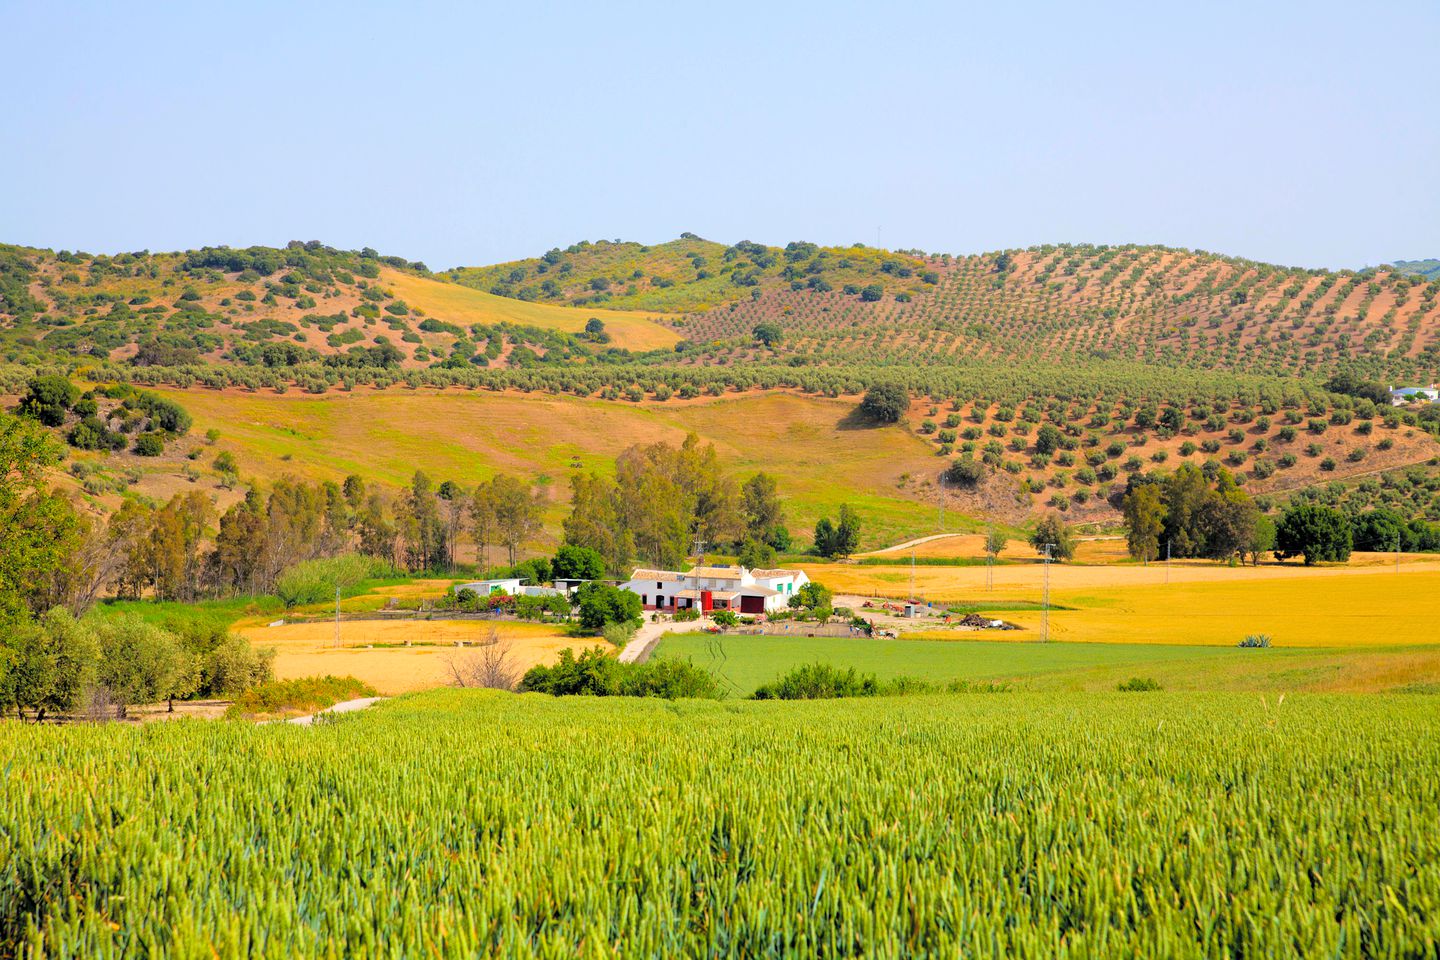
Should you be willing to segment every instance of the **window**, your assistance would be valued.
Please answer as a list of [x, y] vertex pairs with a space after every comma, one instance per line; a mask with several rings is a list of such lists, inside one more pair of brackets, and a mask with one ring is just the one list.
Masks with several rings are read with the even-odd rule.
[[642, 606], [649, 605], [648, 596], [647, 594], [642, 594]]
[[657, 589], [661, 589], [663, 587], [663, 583], [661, 582], [657, 582]]

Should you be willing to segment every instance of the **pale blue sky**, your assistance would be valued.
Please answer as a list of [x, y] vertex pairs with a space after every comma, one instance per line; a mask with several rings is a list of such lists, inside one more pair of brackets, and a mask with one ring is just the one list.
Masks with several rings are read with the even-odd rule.
[[1340, 267], [1440, 255], [1440, 132], [1434, 57], [1440, 45], [1440, 3], [981, 4], [726, 3], [698, 5], [623, 3], [76, 3], [0, 0], [5, 101], [0, 136], [0, 241], [104, 252], [312, 240], [423, 259], [433, 268], [519, 258], [582, 239], [623, 238], [657, 243], [687, 230], [721, 241], [875, 243], [962, 253], [1047, 242], [1157, 242], [1299, 265]]

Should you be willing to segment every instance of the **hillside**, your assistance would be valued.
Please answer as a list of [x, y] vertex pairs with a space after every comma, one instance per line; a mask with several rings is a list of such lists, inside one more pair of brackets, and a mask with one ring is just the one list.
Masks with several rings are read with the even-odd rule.
[[0, 246], [0, 347], [11, 362], [38, 363], [61, 357], [95, 359], [133, 368], [215, 365], [234, 368], [276, 368], [318, 363], [336, 370], [359, 367], [406, 370], [448, 365], [505, 366], [553, 355], [555, 361], [586, 350], [667, 348], [680, 338], [648, 313], [606, 312], [600, 334], [585, 331], [595, 314], [547, 304], [529, 304], [430, 279], [425, 265], [367, 251], [341, 251], [316, 243], [295, 243], [285, 248], [210, 248], [182, 253], [130, 253], [107, 256]]
[[1427, 260], [1407, 261], [1401, 260], [1394, 263], [1396, 270], [1403, 274], [1415, 276], [1428, 281], [1440, 280], [1440, 259], [1425, 259]]
[[633, 308], [669, 312], [697, 312], [787, 289], [822, 293], [854, 286], [853, 295], [873, 284], [872, 297], [914, 295], [939, 278], [916, 256], [860, 246], [822, 247], [801, 240], [780, 248], [745, 241], [729, 246], [687, 234], [676, 240], [653, 246], [621, 241], [580, 242], [564, 249], [554, 248], [542, 256], [485, 267], [458, 267], [442, 275], [458, 283], [507, 297], [588, 307]]

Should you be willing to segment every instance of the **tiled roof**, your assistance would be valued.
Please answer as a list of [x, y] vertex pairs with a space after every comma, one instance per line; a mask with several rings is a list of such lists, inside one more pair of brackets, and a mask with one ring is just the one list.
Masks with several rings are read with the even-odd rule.
[[735, 567], [694, 567], [687, 576], [694, 578], [723, 579], [736, 580], [743, 579], [743, 568]]
[[635, 569], [630, 580], [635, 581], [651, 580], [659, 582], [682, 582], [685, 576], [677, 572], [646, 569]]
[[757, 569], [751, 571], [752, 575], [757, 578], [768, 579], [797, 576], [803, 571], [788, 569]]

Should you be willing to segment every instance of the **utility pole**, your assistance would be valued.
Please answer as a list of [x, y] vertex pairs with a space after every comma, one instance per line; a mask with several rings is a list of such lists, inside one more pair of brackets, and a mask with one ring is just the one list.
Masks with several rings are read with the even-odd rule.
[[1049, 602], [1049, 573], [1051, 558], [1051, 551], [1053, 544], [1047, 543], [1043, 545], [1045, 549], [1044, 562], [1044, 578], [1042, 608], [1042, 643], [1048, 642]]
[[341, 588], [337, 583], [335, 595], [334, 641], [337, 648], [341, 647], [340, 620], [340, 610]]
[[991, 549], [991, 545], [994, 539], [994, 527], [992, 523], [990, 527], [985, 546], [986, 554], [986, 587], [987, 591], [993, 591], [993, 568], [995, 556]]
[[915, 551], [912, 546], [912, 560], [910, 574], [910, 599], [912, 603], [916, 600], [915, 577]]

